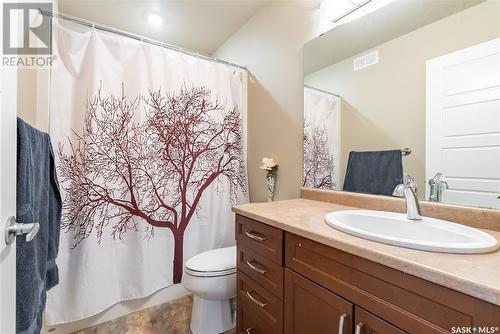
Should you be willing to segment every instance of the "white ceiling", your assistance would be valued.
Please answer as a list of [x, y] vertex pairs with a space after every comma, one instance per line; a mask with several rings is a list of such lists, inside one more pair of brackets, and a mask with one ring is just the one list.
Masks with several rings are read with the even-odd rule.
[[[210, 55], [247, 21], [250, 17], [266, 4], [268, 0], [227, 1], [199, 0], [195, 1], [191, 0], [140, 1], [129, 0], [125, 1], [109, 0], [94, 1], [88, 0], [58, 0], [58, 6], [59, 12], [84, 19], [90, 21], [179, 46], [188, 49]], [[159, 27], [153, 27], [148, 24], [146, 17], [151, 11], [163, 17], [164, 23]]]
[[322, 68], [353, 56], [393, 39], [448, 16], [456, 13], [484, 1], [485, 0], [398, 0], [386, 6], [351, 22], [336, 27], [307, 43], [304, 47], [304, 76]]

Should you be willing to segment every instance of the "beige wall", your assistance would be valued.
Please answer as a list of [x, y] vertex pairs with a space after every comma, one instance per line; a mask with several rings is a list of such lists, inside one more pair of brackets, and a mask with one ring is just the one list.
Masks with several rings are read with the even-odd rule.
[[376, 65], [354, 72], [352, 68], [352, 57], [308, 75], [305, 79], [305, 84], [342, 95], [341, 171], [341, 185], [345, 174], [348, 154], [352, 150], [366, 150], [395, 149], [407, 147], [412, 148], [412, 154], [404, 158], [404, 169], [417, 179], [421, 197], [424, 193], [425, 162], [425, 62], [430, 59], [495, 38], [500, 36], [500, 1], [494, 0], [477, 5], [457, 14], [448, 17], [378, 46], [380, 62]]
[[251, 202], [266, 201], [265, 172], [259, 169], [262, 157], [272, 157], [280, 164], [275, 198], [276, 200], [298, 197], [302, 179], [303, 98], [303, 67], [302, 54], [303, 44], [313, 37], [319, 23], [316, 19], [318, 13], [317, 7], [308, 2], [283, 1], [269, 4], [258, 12], [217, 50], [214, 56], [247, 66], [250, 72], [248, 99], [248, 166]]
[[37, 70], [33, 69], [18, 69], [18, 85], [17, 114], [25, 121], [33, 126], [36, 126], [36, 119], [37, 115], [36, 111], [37, 107]]

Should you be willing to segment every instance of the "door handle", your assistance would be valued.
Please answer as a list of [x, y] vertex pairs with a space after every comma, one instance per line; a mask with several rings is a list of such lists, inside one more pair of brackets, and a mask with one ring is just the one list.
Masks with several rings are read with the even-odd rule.
[[268, 304], [263, 302], [262, 302], [256, 299], [256, 298], [252, 296], [252, 292], [254, 291], [246, 291], [246, 294], [249, 299], [257, 305], [262, 308], [263, 308]]
[[246, 264], [253, 270], [261, 274], [265, 274], [267, 271], [263, 269], [261, 269], [257, 267], [249, 261], [246, 261]]
[[26, 241], [28, 242], [34, 239], [37, 234], [39, 230], [39, 223], [34, 223], [28, 224], [18, 223], [15, 218], [12, 216], [8, 218], [7, 223], [5, 229], [5, 241], [8, 246], [13, 243], [15, 239], [18, 235], [26, 234]]
[[254, 232], [250, 232], [246, 231], [245, 233], [247, 237], [248, 237], [256, 241], [262, 242], [266, 240], [266, 237], [263, 236], [255, 233]]
[[253, 328], [247, 328], [246, 330], [246, 334], [252, 334], [253, 332]]
[[341, 315], [339, 319], [339, 325], [338, 332], [339, 334], [343, 334], [344, 331], [343, 330], [345, 321], [348, 315], [346, 314], [348, 313], [345, 313]]
[[355, 334], [361, 334], [361, 331], [364, 325], [361, 321], [360, 323], [357, 324], [355, 328]]

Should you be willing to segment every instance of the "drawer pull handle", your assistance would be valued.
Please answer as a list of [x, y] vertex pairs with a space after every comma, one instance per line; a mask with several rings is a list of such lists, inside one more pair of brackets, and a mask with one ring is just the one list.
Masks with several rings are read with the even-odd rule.
[[252, 296], [252, 292], [254, 291], [246, 291], [246, 294], [249, 299], [253, 302], [260, 307], [264, 308], [267, 304], [268, 303], [264, 303], [258, 300], [254, 297]]
[[339, 325], [338, 332], [339, 334], [343, 334], [344, 330], [343, 331], [344, 327], [344, 324], [347, 317], [348, 316], [347, 313], [345, 313], [341, 315], [339, 319]]
[[255, 232], [250, 232], [246, 231], [245, 233], [247, 237], [256, 241], [262, 242], [266, 240], [266, 237], [265, 237], [261, 235], [253, 233]]
[[261, 269], [255, 266], [255, 265], [248, 261], [246, 261], [246, 264], [253, 270], [261, 274], [265, 274], [267, 271], [263, 269]]
[[357, 324], [355, 328], [355, 334], [361, 334], [362, 329], [364, 325], [361, 321], [360, 323]]
[[247, 328], [246, 330], [246, 334], [252, 334], [254, 329], [252, 328]]

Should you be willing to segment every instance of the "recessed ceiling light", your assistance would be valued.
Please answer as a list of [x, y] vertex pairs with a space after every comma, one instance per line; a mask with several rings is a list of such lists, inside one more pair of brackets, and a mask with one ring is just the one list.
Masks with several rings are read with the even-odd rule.
[[154, 27], [158, 27], [162, 25], [163, 23], [163, 19], [159, 14], [155, 13], [150, 13], [148, 14], [147, 14], [146, 18], [149, 24]]

